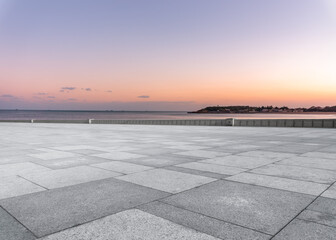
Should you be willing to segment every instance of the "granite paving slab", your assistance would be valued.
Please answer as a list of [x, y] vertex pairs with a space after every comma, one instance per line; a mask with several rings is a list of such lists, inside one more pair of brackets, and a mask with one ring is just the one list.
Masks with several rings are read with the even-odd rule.
[[285, 191], [262, 187], [221, 180], [169, 197], [160, 201], [169, 204], [208, 216], [249, 228], [268, 234], [275, 234], [314, 200], [314, 196]]
[[88, 166], [81, 166], [77, 167], [56, 170], [45, 172], [34, 173], [28, 174], [22, 174], [22, 176], [30, 181], [46, 188], [50, 189], [68, 186], [74, 185], [87, 182], [109, 178], [121, 175], [120, 173], [105, 170]]
[[297, 166], [293, 166], [274, 164], [269, 164], [271, 165], [262, 166], [262, 167], [251, 170], [253, 173], [269, 175], [299, 180], [306, 181], [310, 181], [318, 183], [331, 184], [335, 181], [336, 181], [336, 172], [327, 170], [309, 168]]
[[184, 173], [188, 173], [190, 174], [202, 176], [218, 179], [226, 178], [230, 176], [232, 176], [231, 175], [215, 173], [214, 172], [210, 172], [202, 170], [198, 170], [189, 168], [186, 168], [174, 166], [167, 166], [163, 168], [165, 169], [180, 172]]
[[98, 154], [107, 153], [107, 151], [104, 151], [92, 149], [78, 149], [74, 150], [70, 150], [69, 152], [75, 153], [78, 154], [87, 155], [91, 155]]
[[237, 175], [226, 178], [226, 180], [234, 181], [244, 183], [262, 186], [267, 187], [284, 190], [295, 192], [307, 194], [318, 196], [330, 186], [327, 184], [322, 184], [318, 183], [301, 181], [297, 180], [277, 177], [272, 176], [262, 175], [251, 173], [242, 173]]
[[99, 154], [92, 155], [94, 156], [107, 159], [114, 160], [121, 160], [132, 159], [144, 157], [146, 156], [144, 155], [137, 154], [125, 152], [114, 151], [114, 152]]
[[206, 158], [192, 158], [183, 156], [171, 155], [167, 154], [169, 155], [159, 156], [152, 156], [141, 158], [123, 160], [124, 162], [128, 162], [152, 167], [162, 167], [174, 165], [182, 163], [205, 159]]
[[271, 236], [236, 225], [229, 223], [197, 213], [160, 202], [157, 201], [136, 207], [141, 210], [176, 223], [196, 230], [213, 236], [221, 239], [232, 240], [239, 240], [237, 239], [246, 240], [261, 240], [270, 239]]
[[154, 169], [143, 172], [137, 173], [117, 177], [115, 178], [119, 179], [137, 184], [159, 190], [171, 193], [176, 193], [181, 192], [201, 185], [217, 180], [212, 178], [184, 173], [169, 170], [161, 169]]
[[31, 161], [33, 162], [51, 169], [60, 169], [81, 166], [106, 162], [110, 161], [110, 160], [102, 158], [90, 156], [79, 156], [77, 157], [63, 158], [59, 159], [45, 160], [35, 160]]
[[234, 167], [220, 165], [214, 164], [205, 163], [204, 161], [200, 162], [195, 162], [187, 163], [176, 165], [178, 167], [188, 168], [196, 170], [206, 171], [216, 173], [228, 175], [233, 175], [246, 171], [246, 169]]
[[331, 240], [335, 239], [336, 233], [336, 228], [330, 227], [312, 222], [307, 221], [303, 220], [299, 220], [295, 219], [285, 228], [278, 234], [272, 239], [277, 240]]
[[291, 165], [307, 167], [314, 168], [324, 169], [328, 170], [332, 170], [336, 171], [336, 160], [319, 158], [301, 157], [295, 157], [287, 159], [277, 162], [277, 164]]
[[33, 234], [16, 220], [10, 215], [2, 208], [0, 206], [0, 239], [3, 240], [34, 240], [36, 239]]
[[246, 156], [251, 157], [261, 157], [272, 158], [276, 158], [280, 160], [281, 159], [289, 158], [295, 156], [297, 156], [297, 154], [289, 153], [279, 152], [265, 151], [258, 150], [254, 151], [250, 151], [237, 154], [238, 155]]
[[318, 158], [331, 159], [336, 160], [336, 153], [320, 152], [308, 152], [299, 156], [306, 157]]
[[46, 190], [46, 189], [42, 187], [28, 181], [27, 180], [17, 176], [10, 176], [6, 177], [0, 177], [0, 199], [3, 199], [22, 195], [37, 192]]
[[227, 156], [208, 159], [200, 162], [206, 163], [222, 165], [235, 167], [240, 168], [251, 169], [255, 168], [278, 161], [280, 160], [276, 158], [261, 157], [257, 157], [251, 156], [252, 157], [236, 155], [231, 155], [233, 156]]
[[73, 157], [80, 156], [77, 154], [68, 152], [58, 151], [53, 150], [48, 152], [36, 154], [29, 154], [29, 156], [40, 159], [45, 160], [49, 160], [63, 158]]
[[326, 197], [336, 199], [336, 183], [335, 183], [321, 195], [324, 197]]
[[217, 238], [211, 236], [180, 225], [137, 209], [131, 209], [98, 220], [76, 227], [45, 237], [43, 240], [65, 240], [63, 239], [72, 240], [78, 239], [85, 240], [107, 240], [105, 239], [114, 240], [173, 240], [171, 239], [180, 240], [184, 239], [203, 240], [216, 240]]
[[322, 212], [316, 211], [306, 210], [302, 212], [297, 218], [298, 219], [304, 220], [321, 224], [336, 228], [336, 214], [334, 213]]
[[34, 163], [28, 162], [23, 162], [25, 163], [20, 163], [8, 164], [0, 165], [0, 176], [2, 177], [11, 176], [29, 173], [34, 173], [38, 172], [51, 171], [50, 169], [39, 165]]
[[141, 165], [130, 163], [118, 161], [110, 161], [112, 162], [108, 162], [96, 164], [91, 165], [91, 166], [99, 168], [121, 173], [125, 174], [129, 174], [139, 172], [145, 171], [154, 168], [150, 167]]
[[170, 194], [160, 191], [151, 189], [116, 179], [106, 179], [73, 186], [60, 188], [3, 200], [0, 201], [0, 205], [23, 224], [38, 237], [40, 237], [81, 224], [115, 213], [155, 200], [168, 196]]
[[201, 157], [208, 158], [212, 158], [220, 156], [232, 155], [230, 153], [226, 153], [217, 151], [201, 150], [193, 150], [191, 151], [186, 151], [174, 153], [174, 154], [179, 155], [186, 156]]

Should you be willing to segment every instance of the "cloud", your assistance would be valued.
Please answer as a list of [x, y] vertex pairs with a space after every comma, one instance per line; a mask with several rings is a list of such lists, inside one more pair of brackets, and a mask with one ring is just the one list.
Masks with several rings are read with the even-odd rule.
[[48, 93], [40, 92], [38, 92], [37, 95], [48, 95]]
[[66, 91], [67, 92], [72, 91], [76, 89], [76, 87], [62, 87], [60, 91], [61, 92], [65, 92]]
[[6, 98], [16, 98], [12, 95], [8, 94], [4, 94], [2, 95], [1, 96], [1, 97]]
[[76, 101], [78, 99], [74, 98], [68, 98], [69, 101]]
[[150, 98], [150, 96], [146, 95], [142, 95], [137, 97], [138, 98], [144, 98], [145, 99]]
[[47, 96], [47, 98], [53, 99], [57, 97], [54, 96]]
[[90, 88], [85, 88], [85, 91], [92, 91], [92, 89]]
[[108, 90], [105, 92], [107, 92], [111, 93], [112, 91], [113, 90]]

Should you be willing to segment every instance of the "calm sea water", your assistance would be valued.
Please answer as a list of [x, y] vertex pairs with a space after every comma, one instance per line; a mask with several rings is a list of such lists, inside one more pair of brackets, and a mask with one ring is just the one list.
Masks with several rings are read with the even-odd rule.
[[90, 119], [167, 119], [206, 119], [243, 118], [265, 118], [269, 119], [273, 118], [284, 119], [328, 119], [332, 118], [336, 119], [336, 113], [295, 114], [189, 114], [185, 112], [178, 111], [174, 112], [170, 111], [164, 112], [146, 112], [124, 111], [120, 112], [116, 111], [48, 111], [44, 110], [39, 111], [35, 110], [0, 110], [0, 120], [13, 119], [60, 119], [64, 119], [68, 120], [73, 119], [77, 120]]

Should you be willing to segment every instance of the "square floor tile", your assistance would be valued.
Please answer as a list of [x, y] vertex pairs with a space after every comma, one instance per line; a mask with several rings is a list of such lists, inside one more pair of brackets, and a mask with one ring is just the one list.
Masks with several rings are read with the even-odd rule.
[[105, 170], [87, 166], [79, 166], [81, 167], [76, 167], [64, 169], [54, 170], [46, 172], [35, 173], [27, 174], [23, 174], [22, 176], [32, 182], [40, 185], [46, 188], [50, 189], [68, 186], [98, 180], [118, 176], [122, 174]]
[[94, 156], [107, 159], [114, 160], [122, 160], [133, 159], [138, 158], [145, 157], [145, 155], [135, 154], [134, 153], [122, 152], [115, 151], [113, 152], [100, 154], [92, 155]]
[[44, 167], [37, 164], [32, 163], [28, 162], [24, 162], [26, 163], [22, 163], [8, 164], [0, 165], [0, 176], [3, 177], [9, 176], [18, 175], [29, 173], [41, 172], [48, 171], [52, 171], [48, 168]]
[[77, 154], [68, 152], [56, 151], [53, 150], [48, 152], [36, 154], [29, 154], [29, 156], [40, 159], [45, 160], [57, 159], [62, 158], [66, 158], [80, 156]]
[[210, 217], [173, 206], [158, 201], [150, 203], [137, 207], [141, 210], [149, 213], [163, 218], [184, 226], [189, 227], [194, 229], [222, 239], [231, 240], [245, 239], [262, 240], [270, 239], [271, 236], [242, 227], [215, 219]]
[[292, 166], [275, 164], [271, 164], [258, 168], [254, 169], [250, 172], [261, 174], [276, 176], [293, 179], [305, 181], [313, 181], [311, 182], [330, 184], [336, 181], [336, 172], [334, 171], [330, 171], [326, 170], [309, 168], [297, 166]]
[[0, 207], [0, 239], [3, 240], [34, 240], [36, 239], [31, 232], [23, 226], [16, 220]]
[[175, 193], [180, 192], [202, 185], [216, 180], [216, 179], [184, 173], [162, 169], [153, 169], [155, 170], [150, 170], [143, 172], [122, 176], [116, 178], [144, 186], [152, 188], [171, 193]]
[[228, 166], [251, 169], [258, 167], [278, 161], [279, 160], [275, 158], [261, 157], [251, 157], [245, 156], [231, 155], [233, 156], [229, 156], [219, 157], [202, 161], [201, 162]]
[[188, 168], [198, 170], [205, 171], [222, 174], [229, 175], [233, 175], [246, 171], [246, 169], [245, 169], [234, 167], [219, 165], [214, 164], [210, 164], [202, 162], [189, 162], [191, 163], [187, 163], [176, 165], [178, 167]]
[[278, 234], [272, 239], [277, 240], [331, 240], [335, 239], [336, 233], [336, 228], [326, 226], [312, 222], [301, 220], [294, 219], [286, 228], [285, 228]]
[[91, 239], [100, 240], [106, 239], [113, 240], [160, 240], [184, 239], [203, 240], [219, 240], [219, 239], [211, 236], [177, 224], [137, 209], [132, 209], [109, 216], [92, 222], [45, 237], [43, 240], [57, 240], [72, 239], [75, 235], [76, 239], [87, 240], [93, 240]]
[[55, 189], [3, 200], [0, 201], [1, 206], [22, 223], [37, 236], [40, 237], [90, 221], [146, 203], [169, 195], [169, 194], [111, 178], [108, 179], [67, 187]]
[[314, 168], [324, 169], [328, 170], [332, 170], [336, 171], [336, 160], [319, 158], [301, 157], [294, 157], [287, 159], [277, 162], [277, 164], [291, 165], [307, 167]]
[[118, 161], [111, 161], [109, 162], [108, 162], [96, 164], [91, 165], [91, 166], [99, 168], [121, 173], [125, 174], [129, 174], [139, 172], [145, 171], [153, 168], [151, 167], [145, 166], [131, 163]]
[[322, 194], [323, 197], [326, 197], [336, 199], [336, 183], [334, 183], [329, 189]]
[[28, 181], [27, 180], [17, 176], [10, 176], [6, 177], [0, 177], [0, 199], [3, 199], [22, 195], [37, 192], [46, 190], [46, 189], [39, 186]]
[[261, 157], [272, 158], [283, 159], [295, 156], [297, 156], [296, 154], [290, 153], [277, 152], [265, 151], [258, 150], [254, 151], [251, 151], [238, 154], [239, 155], [251, 157]]
[[202, 150], [193, 150], [191, 151], [177, 152], [173, 154], [185, 156], [199, 157], [210, 158], [212, 158], [220, 156], [232, 155], [230, 153], [218, 152], [219, 151]]
[[251, 173], [242, 173], [237, 175], [226, 178], [226, 180], [235, 181], [239, 182], [267, 187], [284, 190], [307, 194], [316, 195], [314, 196], [320, 195], [323, 191], [329, 187], [330, 185], [311, 182], [308, 182], [291, 179], [276, 177], [272, 176], [262, 175]]
[[314, 196], [278, 190], [262, 187], [220, 180], [195, 189], [166, 198], [161, 201], [172, 205], [212, 217], [260, 231], [265, 233], [272, 234], [276, 233], [309, 204], [313, 201]]

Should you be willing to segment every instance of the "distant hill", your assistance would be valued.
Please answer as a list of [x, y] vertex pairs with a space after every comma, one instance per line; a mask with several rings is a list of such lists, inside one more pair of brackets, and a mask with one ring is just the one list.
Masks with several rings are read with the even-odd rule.
[[192, 112], [188, 112], [191, 113], [244, 113], [290, 113], [311, 112], [336, 112], [336, 106], [317, 107], [313, 106], [309, 108], [289, 108], [285, 106], [281, 107], [265, 106], [258, 107], [248, 106], [211, 106]]

